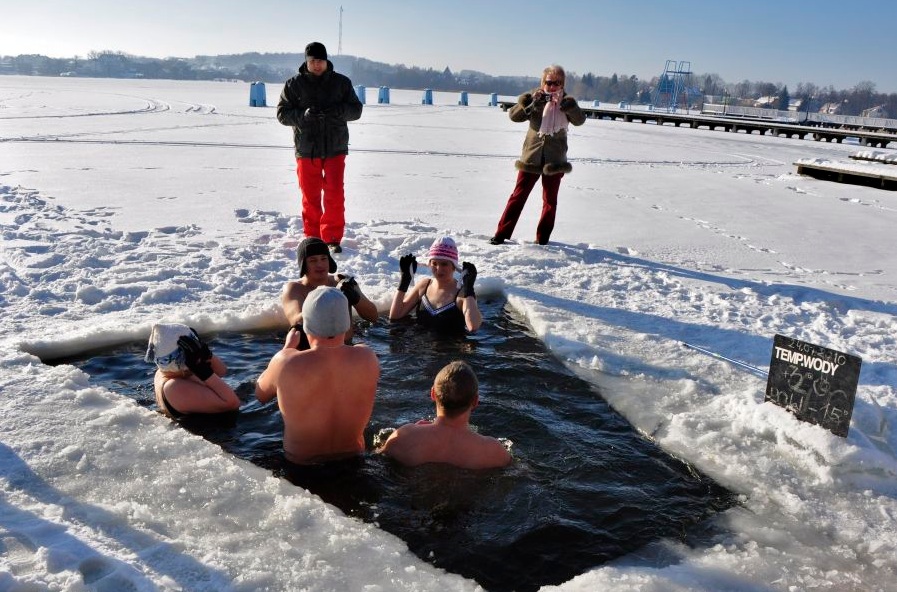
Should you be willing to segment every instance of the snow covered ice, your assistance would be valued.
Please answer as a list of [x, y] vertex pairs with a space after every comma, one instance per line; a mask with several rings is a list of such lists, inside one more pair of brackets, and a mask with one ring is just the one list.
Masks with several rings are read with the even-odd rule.
[[[553, 590], [897, 590], [897, 259], [894, 255], [897, 193], [797, 177], [793, 163], [804, 157], [846, 162], [857, 146], [597, 120], [571, 130], [572, 173], [562, 182], [556, 229], [547, 248], [532, 244], [540, 203], [535, 190], [510, 244], [487, 244], [515, 179], [513, 165], [526, 131], [479, 95], [462, 108], [453, 93], [434, 93], [434, 106], [420, 105], [420, 91], [392, 91], [390, 105], [368, 104], [352, 132], [346, 175], [348, 229], [339, 269], [354, 274], [385, 315], [398, 279], [398, 255], [411, 251], [421, 255], [436, 235], [449, 232], [479, 269], [478, 293], [504, 293], [561, 361], [600, 387], [610, 403], [642, 432], [740, 496], [741, 504], [713, 518], [712, 540], [693, 548], [673, 541], [595, 568]], [[276, 122], [273, 108], [248, 107], [249, 85], [233, 83], [62, 79], [3, 76], [0, 80], [0, 305], [3, 311], [0, 360], [0, 590], [475, 590], [478, 584], [420, 561], [394, 536], [346, 516], [303, 490], [236, 458], [106, 388], [72, 366], [47, 366], [40, 361], [145, 339], [157, 319], [188, 323], [202, 332], [283, 327], [278, 295], [284, 281], [296, 277], [295, 248], [302, 235], [290, 131]], [[841, 439], [764, 401], [765, 379], [680, 344], [691, 343], [764, 369], [777, 333], [857, 355], [864, 361], [849, 436]]]

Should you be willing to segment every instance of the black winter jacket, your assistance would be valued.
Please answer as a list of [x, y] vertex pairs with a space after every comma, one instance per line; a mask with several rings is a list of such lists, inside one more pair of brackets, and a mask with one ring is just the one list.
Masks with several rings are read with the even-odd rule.
[[[318, 77], [309, 73], [304, 63], [300, 66], [298, 74], [286, 81], [278, 102], [276, 117], [281, 124], [293, 127], [296, 158], [325, 158], [348, 153], [349, 135], [347, 122], [360, 119], [363, 106], [356, 93], [349, 78], [334, 71], [332, 62], [328, 61], [327, 70]], [[324, 113], [322, 117], [307, 119], [303, 116], [308, 108]]]

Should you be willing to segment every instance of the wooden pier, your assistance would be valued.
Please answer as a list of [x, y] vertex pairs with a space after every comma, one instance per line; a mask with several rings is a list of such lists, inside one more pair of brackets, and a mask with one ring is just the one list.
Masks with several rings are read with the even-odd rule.
[[[647, 124], [685, 126], [694, 129], [706, 128], [712, 130], [722, 129], [727, 132], [768, 135], [801, 139], [810, 138], [814, 140], [840, 143], [849, 138], [854, 138], [863, 146], [886, 148], [891, 141], [897, 143], [897, 130], [862, 129], [851, 125], [851, 129], [823, 127], [792, 122], [788, 122], [705, 113], [696, 110], [692, 112], [671, 112], [608, 106], [593, 107], [581, 107], [587, 118], [617, 120]], [[516, 103], [504, 101], [497, 104], [506, 111]]]
[[897, 190], [897, 170], [889, 171], [890, 166], [874, 167], [851, 167], [828, 161], [818, 161], [814, 159], [807, 159], [794, 162], [798, 175], [806, 175], [817, 179], [864, 186], [893, 191]]

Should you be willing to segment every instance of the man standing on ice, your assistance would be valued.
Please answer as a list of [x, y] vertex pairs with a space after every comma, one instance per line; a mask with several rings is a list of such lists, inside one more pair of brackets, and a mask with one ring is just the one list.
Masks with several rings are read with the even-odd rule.
[[349, 135], [347, 122], [360, 119], [363, 107], [349, 78], [334, 71], [332, 62], [328, 60], [325, 45], [313, 41], [305, 48], [305, 63], [300, 66], [298, 74], [286, 81], [277, 106], [277, 119], [281, 124], [293, 127], [298, 180], [302, 197], [302, 218], [305, 236], [322, 238], [334, 252], [340, 252], [345, 227], [344, 180], [345, 159], [348, 153]]

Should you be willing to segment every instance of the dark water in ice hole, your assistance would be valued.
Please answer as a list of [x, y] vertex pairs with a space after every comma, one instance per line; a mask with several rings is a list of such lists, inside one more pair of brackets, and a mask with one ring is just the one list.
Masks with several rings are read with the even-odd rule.
[[[640, 435], [602, 399], [598, 390], [563, 367], [502, 300], [481, 302], [485, 321], [479, 333], [463, 338], [438, 338], [411, 324], [359, 323], [356, 336], [375, 350], [381, 362], [381, 378], [373, 416], [365, 436], [370, 450], [398, 425], [434, 416], [429, 390], [436, 372], [451, 359], [464, 359], [475, 369], [481, 383], [481, 402], [471, 420], [481, 433], [511, 440], [516, 463], [508, 469], [478, 472], [433, 465], [410, 469], [374, 454], [319, 469], [293, 469], [284, 462], [281, 450], [282, 422], [275, 400], [262, 406], [254, 399], [254, 379], [281, 346], [284, 333], [222, 334], [207, 337], [211, 348], [230, 366], [227, 379], [244, 401], [241, 411], [226, 420], [185, 422], [184, 427], [221, 446], [224, 450], [266, 468], [317, 495], [350, 515], [375, 524], [403, 539], [415, 554], [438, 567], [472, 578], [488, 590], [534, 590], [544, 585], [561, 583], [593, 567], [636, 550], [664, 536], [684, 540], [697, 523], [735, 503], [732, 494]], [[145, 344], [139, 342], [84, 359], [54, 360], [80, 366], [95, 382], [153, 409], [152, 366], [143, 362]]]

